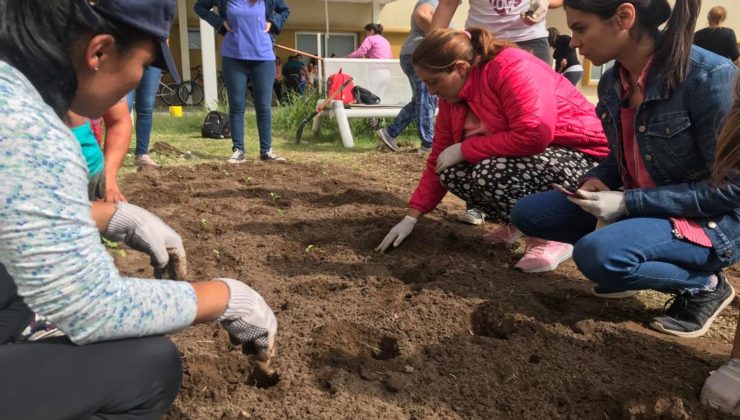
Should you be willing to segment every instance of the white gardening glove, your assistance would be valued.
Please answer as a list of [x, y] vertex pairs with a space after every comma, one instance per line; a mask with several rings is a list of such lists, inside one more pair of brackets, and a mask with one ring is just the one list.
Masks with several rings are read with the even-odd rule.
[[624, 197], [624, 193], [620, 191], [605, 191], [591, 192], [579, 189], [574, 196], [567, 197], [568, 200], [578, 205], [585, 211], [606, 222], [611, 222], [627, 214], [627, 210]]
[[530, 26], [534, 25], [542, 21], [546, 16], [549, 6], [549, 0], [530, 0], [530, 6], [527, 11], [522, 13], [520, 17], [524, 23]]
[[122, 241], [131, 248], [148, 254], [151, 259], [151, 263], [155, 270], [155, 276], [160, 279], [165, 269], [173, 279], [185, 279], [187, 272], [187, 260], [181, 237], [158, 217], [143, 208], [124, 202], [117, 202], [116, 210], [102, 235], [106, 239], [113, 241]]
[[740, 359], [732, 359], [712, 373], [705, 381], [700, 397], [702, 404], [718, 409], [723, 412], [735, 415], [740, 415], [740, 407], [737, 402], [740, 402]]
[[396, 225], [392, 228], [382, 241], [375, 249], [375, 251], [384, 252], [389, 248], [392, 243], [394, 247], [398, 247], [401, 244], [403, 240], [411, 234], [418, 219], [407, 215]]
[[232, 343], [241, 345], [244, 352], [255, 355], [258, 360], [268, 361], [274, 352], [274, 343], [277, 330], [277, 321], [273, 312], [259, 293], [247, 285], [237, 280], [225, 278], [215, 279], [221, 281], [228, 286], [230, 294], [226, 310], [218, 319], [229, 334]]
[[461, 143], [455, 143], [447, 148], [439, 154], [437, 158], [436, 167], [436, 173], [438, 174], [448, 168], [464, 161], [465, 159], [462, 152], [461, 147]]

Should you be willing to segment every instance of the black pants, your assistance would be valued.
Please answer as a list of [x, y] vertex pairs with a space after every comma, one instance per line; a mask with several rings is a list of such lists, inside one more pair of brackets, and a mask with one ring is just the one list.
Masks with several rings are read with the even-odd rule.
[[518, 200], [533, 193], [550, 190], [552, 182], [567, 186], [574, 186], [582, 175], [598, 163], [597, 159], [573, 149], [558, 147], [549, 147], [541, 154], [525, 157], [501, 157], [485, 159], [475, 165], [465, 162], [446, 169], [440, 175], [440, 180], [443, 186], [466, 202], [468, 208], [477, 208], [486, 213], [488, 219], [496, 223], [510, 223], [511, 211]]
[[[26, 305], [17, 293], [15, 284], [13, 280], [7, 272], [4, 266], [0, 263], [0, 345], [7, 343], [17, 336], [33, 318], [33, 313]], [[2, 379], [2, 371], [0, 371], [0, 382]]]
[[175, 346], [166, 338], [159, 336], [77, 346], [64, 339], [54, 339], [14, 344], [0, 345], [0, 418], [18, 420], [88, 419], [129, 420], [158, 419], [167, 411], [178, 393], [182, 374], [181, 359]]

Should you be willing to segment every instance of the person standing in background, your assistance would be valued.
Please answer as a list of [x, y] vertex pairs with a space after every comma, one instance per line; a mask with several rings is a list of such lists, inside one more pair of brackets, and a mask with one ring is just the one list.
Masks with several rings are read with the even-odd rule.
[[556, 28], [550, 27], [548, 30], [548, 43], [554, 49], [553, 53], [554, 65], [556, 72], [560, 73], [575, 86], [580, 81], [583, 74], [583, 68], [578, 59], [577, 54], [575, 49], [570, 47], [571, 37], [567, 35], [561, 35]]
[[410, 25], [411, 29], [409, 36], [401, 47], [400, 56], [400, 64], [403, 71], [406, 75], [412, 88], [412, 100], [404, 106], [394, 120], [387, 128], [379, 129], [375, 133], [387, 148], [394, 152], [399, 151], [396, 139], [400, 134], [411, 122], [416, 121], [418, 138], [422, 141], [418, 151], [423, 154], [431, 151], [434, 132], [434, 115], [437, 104], [437, 97], [430, 94], [426, 85], [421, 82], [414, 69], [412, 57], [414, 51], [429, 29], [434, 12], [440, 0], [418, 0], [412, 13]]
[[[464, 27], [482, 27], [492, 32], [497, 39], [513, 42], [521, 48], [530, 52], [550, 65], [550, 55], [548, 43], [548, 34], [545, 21], [548, 9], [562, 7], [563, 0], [533, 0], [529, 1], [517, 0], [469, 0], [470, 7]], [[432, 23], [431, 29], [444, 28], [448, 27], [456, 10], [461, 2], [457, 0], [440, 0], [440, 6], [436, 9]]]
[[128, 94], [129, 112], [133, 107], [136, 111], [135, 123], [136, 137], [136, 142], [134, 166], [138, 168], [150, 168], [157, 169], [162, 167], [148, 155], [148, 150], [153, 122], [153, 111], [156, 99], [156, 93], [161, 78], [162, 70], [151, 66], [145, 69], [141, 80], [137, 88]]
[[721, 6], [716, 6], [711, 8], [707, 15], [709, 27], [697, 31], [694, 35], [694, 44], [700, 47], [727, 58], [734, 62], [736, 65], [740, 66], [740, 54], [738, 51], [736, 35], [731, 28], [722, 27], [722, 23], [726, 20], [727, 12], [725, 8]]
[[[250, 80], [254, 90], [253, 95], [260, 146], [260, 160], [270, 162], [286, 160], [272, 152], [272, 122], [271, 105], [273, 85], [275, 78], [274, 36], [280, 33], [290, 13], [289, 9], [283, 0], [198, 0], [194, 7], [195, 12], [225, 37], [221, 46], [222, 70], [228, 97], [230, 121], [232, 130], [233, 152], [227, 162], [236, 164], [244, 162], [244, 120], [246, 105], [247, 85]], [[211, 10], [218, 5], [218, 14]]]

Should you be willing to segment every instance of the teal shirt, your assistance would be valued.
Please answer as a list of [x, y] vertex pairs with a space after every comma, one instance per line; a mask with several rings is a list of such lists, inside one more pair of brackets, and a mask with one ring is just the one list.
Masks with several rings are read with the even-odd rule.
[[85, 122], [84, 124], [70, 129], [79, 143], [88, 168], [88, 177], [92, 177], [102, 172], [104, 168], [104, 155], [90, 126], [89, 122]]

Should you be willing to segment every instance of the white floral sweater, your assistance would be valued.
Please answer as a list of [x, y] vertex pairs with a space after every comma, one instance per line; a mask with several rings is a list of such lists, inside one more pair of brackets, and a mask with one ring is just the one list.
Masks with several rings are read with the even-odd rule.
[[167, 333], [180, 330], [193, 322], [196, 311], [196, 297], [190, 284], [183, 282], [122, 278], [104, 247], [91, 215], [87, 194], [87, 168], [78, 143], [69, 130], [44, 101], [30, 82], [15, 68], [0, 60], [0, 261], [14, 280], [19, 294], [33, 311], [48, 318], [77, 344]]

